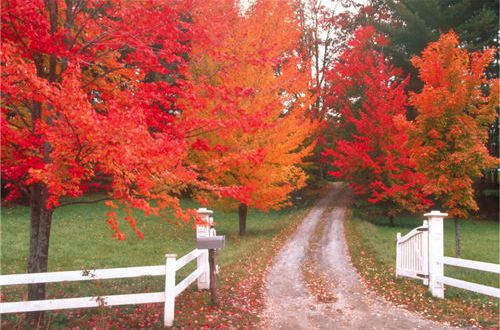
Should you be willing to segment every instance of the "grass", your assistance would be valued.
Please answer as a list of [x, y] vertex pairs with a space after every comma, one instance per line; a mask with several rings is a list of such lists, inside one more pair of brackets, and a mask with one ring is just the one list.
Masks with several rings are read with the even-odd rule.
[[[127, 235], [126, 241], [119, 241], [111, 238], [112, 232], [105, 222], [106, 207], [101, 203], [92, 205], [75, 205], [58, 209], [54, 214], [50, 241], [49, 260], [49, 271], [120, 267], [163, 264], [165, 253], [177, 253], [179, 257], [194, 249], [196, 244], [195, 231], [192, 223], [184, 224], [174, 220], [170, 223], [165, 219], [137, 215], [138, 228], [144, 233], [145, 239], [141, 240], [128, 228], [128, 224], [124, 221], [121, 227]], [[237, 235], [238, 223], [237, 212], [227, 213], [216, 211], [214, 215], [218, 235], [226, 235], [227, 244], [218, 261], [223, 265], [235, 261], [242, 252], [258, 241], [271, 238], [276, 232], [286, 224], [287, 220], [297, 208], [266, 213], [250, 210], [248, 215], [247, 234], [243, 240]], [[1, 273], [5, 274], [26, 272], [29, 232], [29, 208], [20, 206], [3, 208], [0, 227], [1, 243]], [[189, 208], [198, 208], [197, 204], [189, 200], [183, 200], [183, 206]]]
[[[146, 236], [142, 241], [128, 227], [125, 221], [121, 227], [127, 235], [126, 241], [118, 241], [110, 237], [112, 233], [105, 223], [105, 213], [107, 209], [103, 203], [90, 205], [74, 205], [58, 209], [54, 214], [50, 244], [49, 259], [49, 271], [57, 271], [151, 265], [163, 264], [165, 253], [176, 253], [180, 257], [195, 248], [195, 230], [192, 224], [184, 224], [174, 220], [170, 222], [165, 219], [136, 215], [138, 227]], [[222, 269], [221, 288], [222, 301], [232, 299], [238, 292], [222, 292], [226, 290], [231, 291], [246, 278], [258, 273], [260, 277], [254, 280], [257, 290], [261, 287], [264, 272], [282, 239], [276, 240], [297, 224], [307, 210], [307, 199], [300, 208], [296, 206], [284, 210], [265, 213], [249, 209], [247, 224], [247, 236], [238, 237], [238, 220], [236, 212], [225, 213], [215, 210], [214, 217], [218, 235], [226, 235], [226, 245], [217, 258]], [[21, 206], [3, 207], [0, 227], [1, 243], [1, 274], [26, 273], [29, 232], [29, 208]], [[163, 277], [124, 280], [111, 280], [48, 285], [48, 297], [63, 297], [163, 291]], [[77, 319], [92, 323], [89, 317], [96, 320], [96, 309], [92, 310], [87, 309], [83, 312], [69, 312], [51, 313], [51, 323], [63, 327], [74, 325]], [[188, 301], [179, 298], [178, 304], [185, 310], [208, 307], [208, 294], [192, 292], [186, 294]], [[125, 315], [116, 322], [128, 322], [139, 327], [148, 324], [130, 320], [128, 315], [145, 313], [143, 308], [132, 307], [127, 310], [114, 310], [111, 314]], [[2, 300], [11, 301], [26, 297], [26, 287], [17, 286], [4, 289], [2, 293]], [[150, 326], [159, 326], [163, 317], [156, 305], [148, 317]], [[2, 326], [12, 327], [21, 324], [16, 316], [10, 315], [2, 320]], [[178, 314], [178, 326], [182, 326], [196, 317], [184, 318]], [[216, 308], [212, 311], [223, 317], [226, 310], [233, 314], [231, 305], [221, 311]], [[108, 314], [104, 318], [107, 325], [113, 326], [116, 315], [112, 317]], [[183, 200], [183, 207], [195, 208], [199, 206], [189, 200]], [[193, 270], [195, 266], [193, 262], [191, 266], [179, 274], [183, 277]], [[249, 321], [249, 315], [243, 314], [238, 320], [244, 324]], [[217, 324], [218, 320], [213, 318], [207, 324]], [[197, 300], [198, 304], [190, 303]]]
[[[387, 218], [375, 215], [366, 208], [354, 207], [351, 215], [346, 223], [346, 233], [348, 240], [349, 249], [354, 264], [368, 285], [388, 299], [392, 301], [406, 306], [421, 313], [430, 318], [442, 320], [458, 325], [488, 326], [498, 326], [498, 300], [468, 291], [446, 286], [446, 300], [433, 299], [421, 282], [405, 278], [396, 280], [394, 276], [395, 260], [395, 241], [396, 233], [401, 232], [402, 236], [412, 229], [422, 224], [423, 217], [407, 216], [399, 216], [394, 227], [389, 226]], [[499, 263], [499, 225], [497, 221], [473, 220], [462, 221], [462, 258], [493, 263]], [[446, 266], [444, 275], [494, 287], [499, 287], [499, 276], [491, 273], [469, 270], [462, 268]], [[453, 220], [445, 220], [444, 236], [445, 240], [445, 256], [454, 256], [454, 225]]]

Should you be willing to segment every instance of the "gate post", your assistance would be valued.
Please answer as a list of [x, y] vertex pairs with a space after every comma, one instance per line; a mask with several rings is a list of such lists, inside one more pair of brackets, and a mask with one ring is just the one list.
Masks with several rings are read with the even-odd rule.
[[423, 215], [428, 218], [429, 238], [428, 236], [429, 270], [429, 289], [434, 297], [444, 298], [444, 284], [440, 280], [444, 275], [444, 266], [442, 262], [444, 255], [444, 236], [443, 219], [449, 214], [438, 211], [432, 211]]

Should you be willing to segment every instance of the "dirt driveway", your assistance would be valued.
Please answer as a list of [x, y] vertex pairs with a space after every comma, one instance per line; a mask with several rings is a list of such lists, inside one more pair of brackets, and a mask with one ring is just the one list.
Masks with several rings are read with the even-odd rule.
[[[331, 191], [315, 205], [292, 238], [284, 246], [274, 261], [266, 279], [266, 306], [264, 311], [262, 328], [271, 329], [445, 329], [449, 327], [424, 319], [417, 315], [392, 305], [365, 289], [360, 280], [347, 255], [343, 229], [343, 219], [349, 199], [349, 193], [339, 182], [332, 186]], [[320, 219], [327, 217], [326, 225], [322, 234], [320, 253], [315, 257], [330, 282], [336, 302], [320, 303], [308, 290], [301, 270], [311, 236]]]

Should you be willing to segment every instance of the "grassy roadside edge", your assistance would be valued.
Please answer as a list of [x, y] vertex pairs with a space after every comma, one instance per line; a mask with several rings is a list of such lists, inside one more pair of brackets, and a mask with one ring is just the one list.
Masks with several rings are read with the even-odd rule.
[[413, 280], [395, 277], [395, 271], [393, 267], [383, 263], [378, 259], [373, 247], [363, 238], [359, 226], [363, 225], [362, 220], [353, 217], [351, 210], [346, 213], [344, 224], [346, 240], [351, 261], [357, 270], [365, 286], [392, 303], [417, 313], [429, 319], [447, 323], [454, 326], [459, 326], [485, 328], [498, 328], [498, 312], [494, 306], [474, 301], [467, 302], [457, 298], [437, 299], [432, 297], [425, 286]]

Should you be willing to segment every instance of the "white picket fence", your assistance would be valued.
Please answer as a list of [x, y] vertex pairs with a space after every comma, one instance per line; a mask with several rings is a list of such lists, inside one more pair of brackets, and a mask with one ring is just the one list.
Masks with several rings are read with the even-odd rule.
[[444, 276], [444, 265], [449, 265], [459, 267], [500, 274], [500, 265], [463, 259], [448, 257], [444, 257], [444, 239], [443, 220], [448, 214], [437, 211], [433, 211], [424, 215], [428, 218], [424, 222], [422, 226], [414, 229], [402, 237], [400, 233], [397, 234], [396, 246], [396, 276], [404, 276], [423, 280], [424, 285], [428, 285], [431, 292], [435, 297], [444, 298], [444, 285], [448, 285], [475, 292], [495, 297], [500, 299], [500, 289], [492, 287]]
[[[165, 276], [165, 290], [161, 292], [128, 294], [104, 296], [94, 296], [73, 298], [12, 302], [0, 302], [0, 314], [7, 313], [29, 312], [92, 307], [127, 305], [131, 304], [164, 303], [164, 326], [173, 326], [175, 307], [175, 298], [197, 279], [198, 289], [209, 289], [210, 281], [208, 255], [208, 250], [200, 250], [196, 249], [178, 259], [176, 254], [169, 254], [165, 256], [166, 261], [164, 265], [120, 268], [41, 273], [4, 275], [0, 275], [0, 286], [75, 281], [101, 280], [108, 279], [130, 278], [146, 276]], [[176, 285], [176, 272], [195, 259], [197, 260], [197, 268], [189, 275]]]

